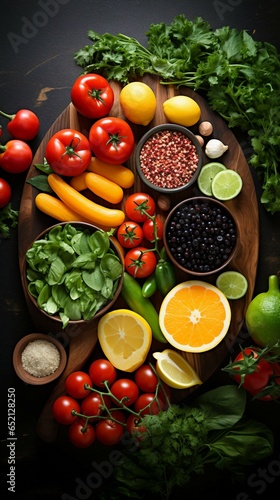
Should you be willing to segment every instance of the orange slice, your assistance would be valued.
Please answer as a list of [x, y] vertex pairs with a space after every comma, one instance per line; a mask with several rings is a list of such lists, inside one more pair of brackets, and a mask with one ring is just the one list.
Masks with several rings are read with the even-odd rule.
[[173, 346], [183, 351], [197, 353], [206, 351], [213, 348], [222, 341], [228, 331], [231, 319], [231, 311], [229, 303], [225, 295], [216, 287], [206, 282], [195, 280], [192, 280], [181, 283], [176, 286], [167, 294], [162, 303], [159, 313], [159, 321], [161, 329], [168, 342]]
[[108, 360], [112, 363], [115, 368], [128, 372], [136, 370], [145, 360], [151, 346], [152, 338], [152, 331], [150, 326], [146, 320], [141, 316], [133, 311], [126, 309], [118, 309], [107, 313], [99, 320], [97, 331], [101, 348]]

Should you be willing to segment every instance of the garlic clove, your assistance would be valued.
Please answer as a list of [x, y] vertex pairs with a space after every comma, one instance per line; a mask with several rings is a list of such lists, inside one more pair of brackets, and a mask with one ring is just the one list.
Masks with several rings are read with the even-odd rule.
[[208, 136], [212, 134], [213, 132], [213, 126], [211, 122], [207, 121], [204, 121], [200, 123], [199, 128], [199, 133], [203, 136]]
[[213, 139], [209, 140], [205, 148], [205, 153], [208, 157], [213, 159], [221, 156], [228, 150], [228, 146], [224, 144], [220, 140], [216, 139]]

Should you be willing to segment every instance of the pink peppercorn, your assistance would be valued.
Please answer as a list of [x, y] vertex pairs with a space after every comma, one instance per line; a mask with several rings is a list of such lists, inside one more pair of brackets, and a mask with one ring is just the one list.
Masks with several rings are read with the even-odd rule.
[[140, 153], [140, 165], [142, 172], [146, 179], [156, 186], [166, 188], [177, 188], [185, 185], [190, 181], [197, 168], [199, 159], [195, 146], [191, 140], [182, 132], [171, 130], [164, 130], [156, 133], [147, 140], [142, 147]]

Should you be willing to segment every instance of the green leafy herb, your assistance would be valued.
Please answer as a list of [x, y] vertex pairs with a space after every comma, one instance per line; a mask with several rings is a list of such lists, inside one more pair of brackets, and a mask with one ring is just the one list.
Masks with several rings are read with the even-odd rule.
[[182, 406], [172, 405], [165, 411], [161, 412], [157, 415], [144, 415], [142, 423], [147, 429], [147, 435], [141, 440], [137, 450], [126, 451], [123, 462], [115, 470], [114, 498], [144, 498], [151, 492], [166, 500], [170, 498], [174, 487], [183, 487], [191, 480], [194, 474], [204, 474], [209, 463], [220, 469], [227, 470], [237, 478], [244, 474], [244, 466], [250, 465], [271, 455], [273, 451], [273, 435], [270, 429], [263, 424], [245, 416], [246, 392], [242, 389], [229, 385], [212, 390], [197, 398], [191, 406]]
[[179, 15], [168, 25], [164, 23], [151, 24], [147, 34], [147, 49], [135, 39], [122, 34], [114, 35], [107, 33], [100, 35], [91, 30], [87, 34], [93, 43], [79, 50], [74, 56], [75, 61], [86, 73], [98, 71], [108, 78], [125, 84], [132, 80], [145, 74], [154, 74], [161, 78], [163, 84], [185, 85], [206, 93], [210, 106], [228, 122], [229, 127], [239, 127], [251, 137], [251, 143], [254, 152], [249, 162], [255, 168], [263, 189], [261, 201], [267, 211], [274, 213], [280, 210], [280, 174], [278, 170], [280, 151], [280, 57], [275, 46], [268, 43], [257, 42], [245, 31], [238, 31], [225, 26], [214, 31], [200, 16], [193, 21], [186, 19], [184, 15]]
[[11, 203], [8, 203], [6, 206], [0, 209], [0, 233], [3, 238], [8, 238], [10, 235], [10, 229], [16, 227], [18, 223], [18, 219], [19, 213], [18, 211], [13, 209]]
[[48, 163], [46, 159], [45, 157], [42, 164], [34, 164], [37, 170], [41, 171], [44, 173], [31, 178], [26, 181], [28, 183], [39, 190], [39, 191], [47, 193], [53, 193], [53, 191], [50, 186], [48, 182], [48, 175], [53, 172], [53, 170]]
[[47, 233], [46, 238], [35, 241], [26, 254], [28, 287], [29, 291], [37, 300], [38, 306], [51, 315], [59, 314], [65, 328], [69, 320], [91, 319], [101, 307], [105, 305], [114, 295], [123, 269], [119, 259], [110, 248], [109, 233], [98, 230], [92, 233], [74, 228], [71, 224], [67, 224], [63, 227], [58, 225]]

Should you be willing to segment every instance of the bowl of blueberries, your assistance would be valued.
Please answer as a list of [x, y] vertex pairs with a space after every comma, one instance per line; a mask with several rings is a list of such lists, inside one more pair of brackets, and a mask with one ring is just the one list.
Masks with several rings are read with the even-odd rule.
[[206, 276], [219, 272], [227, 266], [233, 258], [236, 252], [238, 240], [238, 227], [234, 217], [230, 211], [224, 204], [217, 200], [207, 197], [199, 196], [183, 200], [177, 204], [169, 213], [165, 221], [163, 239], [168, 256], [175, 266], [184, 272], [200, 277]]

